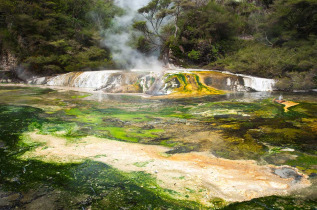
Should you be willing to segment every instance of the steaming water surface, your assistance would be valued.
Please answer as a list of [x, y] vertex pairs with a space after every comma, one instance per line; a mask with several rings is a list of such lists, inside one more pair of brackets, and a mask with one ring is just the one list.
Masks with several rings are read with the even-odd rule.
[[317, 107], [316, 94], [284, 94], [282, 98], [300, 103], [284, 111], [283, 105], [272, 102], [281, 94], [272, 92], [240, 93], [195, 98], [175, 99], [148, 99], [126, 95], [107, 95], [103, 93], [90, 94], [71, 91], [21, 87], [4, 87], [0, 87], [0, 158], [0, 186], [1, 208], [21, 208], [70, 209], [77, 208], [114, 209], [125, 208], [132, 209], [163, 208], [179, 209], [214, 208], [243, 209], [256, 207], [260, 209], [282, 207], [314, 208], [317, 204], [315, 199], [317, 164], [316, 150], [317, 122]]

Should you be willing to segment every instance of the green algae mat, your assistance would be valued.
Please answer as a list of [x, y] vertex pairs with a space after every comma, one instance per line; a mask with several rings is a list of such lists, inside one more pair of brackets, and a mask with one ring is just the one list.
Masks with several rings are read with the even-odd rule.
[[[299, 103], [285, 112], [283, 105], [274, 103], [273, 99], [278, 97], [279, 93], [273, 94], [248, 93], [221, 95], [197, 98], [175, 99], [146, 99], [134, 96], [110, 95], [95, 93], [90, 94], [71, 91], [58, 91], [50, 89], [23, 87], [8, 87], [2, 86], [0, 93], [0, 208], [7, 209], [16, 208], [39, 209], [223, 209], [313, 209], [317, 207], [316, 195], [317, 155], [317, 94], [285, 94], [283, 98]], [[309, 180], [310, 186], [289, 193], [283, 196], [273, 195], [248, 199], [238, 202], [227, 200], [220, 196], [212, 195], [202, 203], [195, 195], [204, 192], [204, 188], [197, 188], [189, 185], [184, 192], [176, 191], [177, 187], [172, 188], [162, 185], [155, 175], [161, 172], [155, 169], [152, 174], [144, 170], [155, 161], [135, 161], [133, 164], [137, 171], [122, 170], [98, 160], [110, 158], [107, 154], [99, 154], [92, 158], [86, 158], [74, 161], [65, 161], [57, 157], [48, 161], [45, 157], [35, 156], [41, 152], [46, 155], [58, 150], [57, 146], [34, 140], [30, 134], [65, 140], [64, 145], [75, 145], [79, 148], [83, 140], [89, 148], [89, 138], [107, 139], [116, 142], [131, 143], [138, 145], [164, 147], [164, 157], [183, 154], [205, 153], [221, 159], [245, 161], [252, 160], [259, 165], [270, 165], [278, 167], [292, 167]], [[186, 175], [178, 177], [175, 182], [186, 180]], [[112, 158], [113, 162], [119, 161], [120, 157]]]

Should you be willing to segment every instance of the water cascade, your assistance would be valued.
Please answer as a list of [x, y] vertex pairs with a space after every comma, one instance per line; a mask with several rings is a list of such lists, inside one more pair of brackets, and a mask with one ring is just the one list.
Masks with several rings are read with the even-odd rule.
[[275, 82], [274, 80], [270, 79], [255, 77], [244, 75], [237, 75], [229, 73], [224, 73], [215, 71], [199, 70], [169, 70], [164, 72], [157, 72], [133, 70], [129, 71], [117, 70], [113, 70], [78, 72], [73, 72], [51, 77], [46, 77], [34, 78], [28, 81], [29, 84], [72, 87], [79, 88], [90, 88], [96, 90], [101, 90], [108, 93], [145, 93], [153, 95], [169, 94], [179, 90], [181, 86], [194, 86], [201, 85], [206, 88], [214, 88], [219, 90], [234, 91], [273, 91]]
[[257, 77], [247, 76], [243, 75], [245, 76], [242, 76], [244, 81], [244, 86], [247, 87], [251, 88], [252, 90], [259, 91], [273, 91], [273, 88], [275, 84], [275, 81], [271, 79], [261, 78]]

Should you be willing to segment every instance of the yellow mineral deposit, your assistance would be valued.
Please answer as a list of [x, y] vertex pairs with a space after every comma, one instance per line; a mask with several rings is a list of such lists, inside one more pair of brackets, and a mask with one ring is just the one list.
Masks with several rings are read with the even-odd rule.
[[291, 101], [285, 101], [280, 103], [284, 105], [284, 111], [287, 112], [289, 111], [289, 108], [295, 106], [299, 104], [300, 103], [298, 103]]
[[[26, 152], [22, 157], [24, 159], [38, 159], [42, 161], [62, 163], [81, 162], [86, 159], [90, 159], [108, 164], [120, 170], [128, 172], [137, 171], [143, 171], [153, 175], [157, 180], [158, 185], [164, 188], [170, 189], [179, 192], [172, 196], [178, 199], [185, 199], [198, 201], [206, 205], [210, 205], [210, 200], [215, 197], [221, 198], [229, 202], [249, 200], [258, 197], [274, 195], [285, 195], [294, 190], [306, 187], [310, 185], [306, 175], [300, 174], [303, 177], [299, 180], [294, 180], [294, 178], [284, 178], [274, 173], [275, 170], [283, 168], [271, 165], [257, 165], [255, 161], [247, 160], [229, 160], [216, 157], [206, 152], [195, 152], [180, 154], [169, 155], [165, 153], [170, 149], [162, 146], [147, 145], [128, 143], [93, 137], [89, 137], [83, 138], [75, 143], [71, 143], [62, 138], [48, 135], [41, 135], [34, 132], [25, 134], [25, 139], [32, 142], [41, 143], [43, 144], [34, 150]], [[299, 173], [297, 169], [289, 168]]]

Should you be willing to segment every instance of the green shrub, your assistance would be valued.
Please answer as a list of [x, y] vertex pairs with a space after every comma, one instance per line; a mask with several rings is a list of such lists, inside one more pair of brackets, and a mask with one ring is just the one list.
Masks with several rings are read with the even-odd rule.
[[[210, 66], [221, 66], [233, 72], [249, 74], [263, 77], [276, 78], [276, 77], [281, 78], [286, 76], [290, 79], [282, 79], [279, 83], [283, 89], [287, 89], [287, 80], [291, 79], [293, 81], [294, 85], [299, 84], [302, 79], [308, 79], [313, 78], [316, 73], [317, 65], [315, 59], [317, 56], [317, 43], [313, 40], [301, 41], [301, 46], [289, 46], [286, 44], [281, 47], [272, 47], [253, 41], [247, 41], [246, 46], [233, 53], [210, 64]], [[308, 87], [313, 86], [310, 81]], [[305, 74], [300, 72], [306, 72]]]
[[276, 84], [276, 88], [280, 90], [286, 90], [284, 91], [295, 90], [306, 90], [313, 89], [317, 87], [316, 77], [317, 75], [317, 71], [315, 70], [310, 70], [312, 71], [304, 72], [291, 72], [287, 73], [287, 76], [279, 79], [278, 80]]
[[188, 57], [193, 60], [199, 60], [201, 55], [202, 54], [198, 51], [193, 50], [188, 53]]

